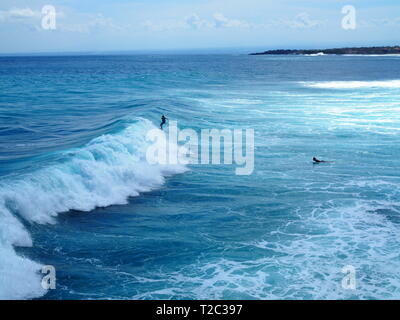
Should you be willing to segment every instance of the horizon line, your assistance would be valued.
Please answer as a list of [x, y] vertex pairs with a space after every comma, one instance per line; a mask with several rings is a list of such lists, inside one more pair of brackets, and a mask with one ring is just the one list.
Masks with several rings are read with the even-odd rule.
[[0, 52], [0, 57], [17, 56], [56, 56], [71, 55], [75, 56], [82, 55], [110, 55], [117, 54], [121, 55], [126, 54], [161, 54], [165, 53], [174, 54], [186, 53], [197, 54], [204, 53], [213, 54], [250, 54], [252, 50], [319, 50], [336, 49], [359, 48], [393, 47], [400, 47], [400, 43], [395, 45], [369, 45], [365, 46], [355, 45], [348, 45], [341, 47], [335, 46], [322, 48], [320, 47], [315, 47], [303, 46], [308, 48], [302, 48], [302, 49], [284, 46], [280, 47], [275, 46], [271, 47], [265, 46], [229, 47], [192, 48], [184, 48], [152, 49], [115, 50], [99, 50], [65, 51], [49, 51], [5, 52], [4, 53]]

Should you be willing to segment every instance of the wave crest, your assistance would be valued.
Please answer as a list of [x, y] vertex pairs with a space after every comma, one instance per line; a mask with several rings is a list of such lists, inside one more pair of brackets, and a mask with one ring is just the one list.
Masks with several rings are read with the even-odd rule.
[[[89, 211], [95, 208], [118, 204], [126, 204], [129, 197], [136, 196], [143, 192], [152, 190], [162, 185], [166, 176], [187, 171], [186, 167], [181, 165], [151, 165], [146, 160], [146, 151], [150, 143], [146, 139], [147, 132], [156, 128], [151, 122], [145, 119], [140, 119], [117, 134], [108, 134], [96, 138], [83, 147], [63, 152], [62, 156], [63, 162], [20, 176], [17, 180], [0, 182], [0, 253], [3, 258], [0, 262], [0, 269], [2, 276], [0, 280], [0, 298], [31, 298], [46, 293], [39, 285], [38, 264], [25, 258], [17, 256], [12, 246], [32, 246], [32, 241], [30, 236], [19, 219], [37, 223], [55, 223], [54, 217], [59, 213], [71, 210]], [[15, 280], [19, 284], [23, 280], [23, 285], [14, 285]], [[12, 286], [8, 281], [14, 281]]]

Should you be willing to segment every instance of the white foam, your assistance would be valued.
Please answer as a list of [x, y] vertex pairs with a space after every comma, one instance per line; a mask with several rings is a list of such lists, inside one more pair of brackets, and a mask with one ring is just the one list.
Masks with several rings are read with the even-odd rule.
[[66, 161], [62, 163], [53, 165], [11, 181], [0, 181], [0, 253], [2, 258], [0, 262], [0, 298], [29, 298], [42, 295], [45, 291], [40, 288], [38, 272], [40, 265], [25, 258], [17, 256], [12, 246], [32, 246], [32, 240], [20, 221], [12, 213], [18, 213], [19, 217], [29, 222], [44, 223], [55, 223], [54, 217], [59, 213], [71, 210], [89, 211], [97, 207], [103, 207], [115, 204], [126, 204], [128, 198], [161, 186], [164, 182], [165, 176], [186, 171], [185, 167], [181, 165], [150, 165], [145, 158], [147, 148], [150, 142], [146, 141], [146, 133], [156, 127], [146, 119], [141, 119], [118, 134], [104, 135], [93, 140], [84, 147], [66, 152], [62, 156]]
[[41, 265], [26, 258], [18, 256], [11, 245], [2, 243], [0, 246], [0, 254], [1, 258], [0, 267], [0, 300], [9, 299], [28, 299], [44, 295], [47, 292], [41, 286], [41, 277], [39, 272], [41, 268]]
[[400, 80], [389, 80], [385, 81], [337, 81], [315, 82], [302, 82], [302, 84], [308, 87], [316, 88], [329, 89], [346, 89], [369, 88], [400, 88]]
[[311, 54], [307, 54], [304, 56], [322, 56], [326, 55], [322, 52], [317, 52], [319, 53]]
[[[153, 290], [133, 296], [133, 299], [356, 299], [400, 299], [400, 276], [398, 271], [399, 257], [398, 253], [399, 245], [398, 225], [391, 222], [383, 213], [378, 213], [379, 209], [391, 210], [400, 204], [390, 201], [381, 201], [367, 200], [363, 201], [339, 199], [297, 209], [298, 219], [289, 220], [274, 231], [267, 230], [263, 239], [242, 243], [236, 248], [243, 252], [254, 252], [254, 259], [239, 259], [237, 254], [230, 255], [230, 250], [224, 253], [224, 257], [204, 256], [178, 270], [152, 271], [147, 278], [138, 278], [134, 276], [136, 281], [143, 283], [159, 281], [169, 290]], [[341, 268], [350, 264], [356, 268], [356, 279], [357, 285], [355, 290], [346, 290], [341, 286], [344, 275]]]

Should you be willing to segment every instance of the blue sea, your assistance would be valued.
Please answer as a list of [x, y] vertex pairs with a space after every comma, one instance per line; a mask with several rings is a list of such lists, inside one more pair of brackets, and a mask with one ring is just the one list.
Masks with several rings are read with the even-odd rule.
[[[400, 299], [400, 56], [257, 56], [220, 54], [184, 55], [125, 55], [0, 57], [0, 299]], [[254, 170], [251, 175], [235, 175], [235, 165], [159, 165], [146, 163], [147, 131], [158, 128], [162, 113], [183, 129], [253, 129], [255, 133]], [[56, 289], [43, 289], [41, 267], [54, 266], [56, 273]], [[345, 266], [354, 267], [356, 288], [343, 287]], [[313, 156], [334, 162], [313, 165]]]

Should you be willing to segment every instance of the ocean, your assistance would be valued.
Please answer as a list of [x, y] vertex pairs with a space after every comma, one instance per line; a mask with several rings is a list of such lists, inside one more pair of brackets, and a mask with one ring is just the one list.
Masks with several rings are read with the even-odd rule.
[[[400, 299], [400, 143], [400, 56], [250, 56], [241, 54], [155, 55], [107, 55], [28, 57], [0, 57], [0, 299]], [[250, 175], [235, 175], [235, 164], [149, 164], [145, 157], [149, 142], [145, 134], [159, 126], [162, 113], [182, 129], [254, 129], [254, 169]], [[56, 289], [42, 287], [42, 266], [53, 266], [56, 273]], [[354, 286], [346, 286], [347, 270], [353, 270]], [[313, 156], [334, 162], [313, 165]]]

